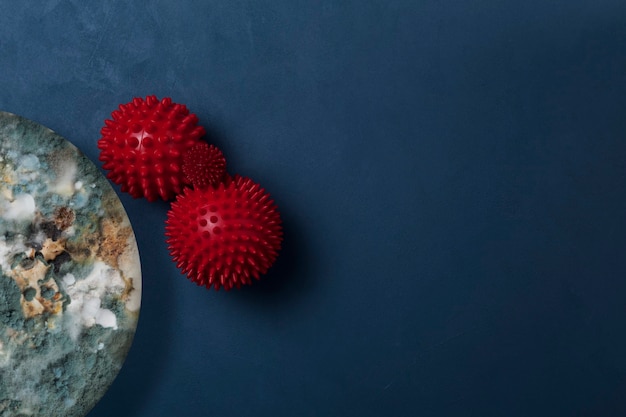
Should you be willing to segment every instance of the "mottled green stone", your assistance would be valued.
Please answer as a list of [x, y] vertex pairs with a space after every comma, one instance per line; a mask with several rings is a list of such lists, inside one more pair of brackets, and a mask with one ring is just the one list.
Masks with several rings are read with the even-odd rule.
[[80, 417], [85, 415], [103, 395], [121, 368], [133, 338], [138, 319], [141, 290], [141, 275], [137, 247], [128, 218], [115, 192], [93, 164], [70, 143], [45, 127], [10, 113], [0, 112], [0, 416], [47, 416]]

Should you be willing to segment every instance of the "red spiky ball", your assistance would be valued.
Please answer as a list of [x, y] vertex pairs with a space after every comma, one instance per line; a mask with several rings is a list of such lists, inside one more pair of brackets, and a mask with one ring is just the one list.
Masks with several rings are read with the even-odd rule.
[[276, 259], [281, 246], [282, 236], [281, 218], [276, 206], [267, 192], [256, 183], [248, 178], [236, 176], [217, 185], [204, 188], [186, 188], [172, 204], [166, 220], [166, 233], [169, 252], [179, 268], [196, 284], [210, 288], [229, 290], [234, 287], [238, 288], [245, 284], [251, 284], [253, 278], [257, 279], [266, 272]]
[[224, 179], [224, 175], [226, 171], [226, 161], [222, 152], [216, 147], [205, 142], [202, 142], [188, 149], [184, 156], [182, 168], [187, 180], [196, 187], [203, 188], [211, 185], [215, 185]]
[[105, 120], [105, 125], [101, 130], [101, 137], [98, 142], [98, 147], [101, 151], [99, 159], [103, 162], [103, 168], [109, 171], [106, 176], [135, 198], [144, 197], [150, 202], [160, 198], [169, 201], [182, 191], [183, 187], [188, 183], [181, 169], [185, 152], [199, 142], [199, 138], [205, 134], [204, 128], [197, 125], [198, 119], [195, 114], [191, 114], [185, 105], [173, 103], [169, 97], [159, 101], [155, 96], [148, 96], [144, 99], [135, 97], [131, 102], [120, 105], [118, 110], [111, 112], [112, 119]]

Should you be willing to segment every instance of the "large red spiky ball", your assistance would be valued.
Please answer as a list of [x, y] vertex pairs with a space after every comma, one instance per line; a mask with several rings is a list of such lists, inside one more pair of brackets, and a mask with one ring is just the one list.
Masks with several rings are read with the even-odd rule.
[[105, 120], [105, 125], [101, 130], [101, 137], [98, 142], [98, 147], [101, 151], [99, 158], [103, 163], [103, 168], [108, 171], [107, 177], [120, 186], [123, 192], [127, 192], [135, 198], [144, 197], [150, 202], [157, 199], [170, 200], [180, 193], [184, 187], [188, 183], [181, 169], [185, 152], [197, 143], [205, 133], [204, 128], [197, 125], [198, 119], [195, 114], [191, 114], [185, 105], [173, 103], [169, 97], [159, 101], [155, 96], [148, 96], [144, 99], [135, 97], [130, 103], [120, 105], [118, 110], [111, 112], [112, 119]]
[[252, 283], [252, 278], [259, 279], [261, 274], [265, 273], [277, 258], [283, 235], [280, 215], [276, 206], [268, 193], [256, 183], [248, 178], [236, 176], [217, 185], [204, 188], [186, 188], [172, 204], [166, 220], [166, 233], [169, 252], [179, 268], [196, 284], [210, 288], [228, 290], [232, 288]]
[[201, 142], [188, 150], [184, 155], [182, 168], [187, 180], [196, 187], [203, 188], [210, 185], [214, 185], [223, 180], [226, 172], [226, 161], [222, 152], [216, 147], [205, 142]]

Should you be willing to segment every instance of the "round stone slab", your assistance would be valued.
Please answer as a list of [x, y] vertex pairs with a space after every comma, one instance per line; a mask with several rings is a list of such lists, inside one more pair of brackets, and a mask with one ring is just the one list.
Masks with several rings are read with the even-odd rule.
[[83, 417], [104, 394], [122, 366], [136, 329], [141, 297], [141, 270], [136, 242], [129, 220], [115, 192], [98, 170], [75, 146], [45, 127], [13, 114], [0, 111], [0, 416], [46, 416]]

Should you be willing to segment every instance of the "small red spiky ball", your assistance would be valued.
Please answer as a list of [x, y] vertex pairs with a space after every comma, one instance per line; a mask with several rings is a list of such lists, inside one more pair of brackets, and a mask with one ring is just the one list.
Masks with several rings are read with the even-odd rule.
[[166, 233], [169, 252], [177, 266], [197, 285], [209, 288], [230, 290], [252, 282], [252, 278], [259, 279], [260, 275], [266, 273], [277, 257], [282, 241], [282, 228], [280, 215], [276, 206], [270, 196], [260, 185], [245, 177], [235, 176], [218, 185], [205, 188], [186, 188], [172, 204], [166, 220]]
[[186, 179], [196, 187], [204, 188], [210, 185], [214, 185], [223, 180], [226, 170], [226, 161], [222, 152], [216, 147], [205, 142], [202, 142], [188, 149], [184, 156], [182, 169]]
[[103, 168], [109, 171], [106, 176], [135, 198], [144, 197], [150, 202], [157, 199], [170, 200], [182, 191], [187, 182], [181, 168], [185, 152], [200, 141], [205, 132], [204, 128], [197, 125], [198, 119], [195, 114], [191, 114], [185, 105], [173, 103], [169, 97], [159, 101], [155, 96], [148, 96], [144, 99], [135, 97], [131, 102], [120, 105], [118, 110], [111, 112], [112, 119], [105, 120], [105, 125], [101, 130], [101, 137], [98, 142], [98, 147], [101, 151], [99, 158], [103, 163]]

